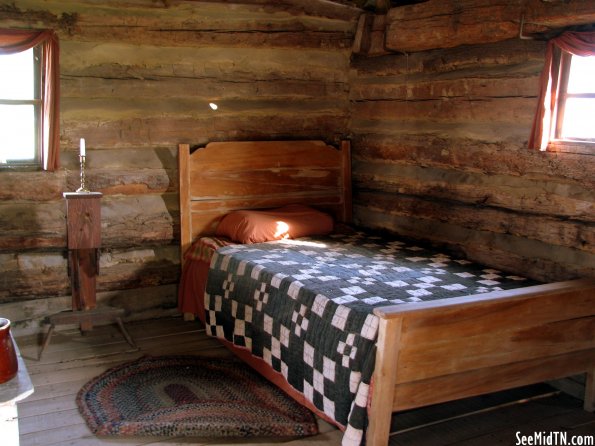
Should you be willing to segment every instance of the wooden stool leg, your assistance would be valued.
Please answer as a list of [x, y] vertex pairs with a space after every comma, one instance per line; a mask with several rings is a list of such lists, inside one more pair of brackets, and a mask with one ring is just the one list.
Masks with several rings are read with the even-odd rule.
[[38, 360], [42, 360], [41, 359], [43, 352], [47, 346], [48, 345], [49, 345], [52, 334], [55, 327], [54, 323], [51, 324], [42, 344], [41, 349], [38, 356]]
[[129, 345], [136, 349], [137, 348], [138, 348], [132, 338], [127, 331], [125, 327], [121, 318], [120, 317], [116, 317], [116, 321], [118, 325], [118, 326], [127, 342], [129, 343]]

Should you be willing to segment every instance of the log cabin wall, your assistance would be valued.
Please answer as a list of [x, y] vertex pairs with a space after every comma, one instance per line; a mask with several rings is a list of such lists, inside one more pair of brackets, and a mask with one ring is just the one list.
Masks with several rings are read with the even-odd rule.
[[387, 15], [362, 18], [358, 35], [354, 49], [362, 54], [355, 56], [351, 66], [351, 84], [353, 151], [354, 215], [358, 224], [391, 230], [449, 246], [480, 262], [545, 281], [563, 280], [579, 276], [595, 276], [595, 154], [557, 153], [528, 150], [527, 144], [537, 100], [538, 79], [544, 62], [545, 41], [519, 39], [521, 16], [528, 24], [525, 32], [539, 34], [543, 29], [595, 22], [595, 6], [591, 0], [566, 2], [466, 0], [456, 2], [431, 0], [425, 3], [391, 9]]
[[[109, 304], [130, 310], [130, 318], [146, 318], [176, 310], [179, 271], [179, 229], [177, 143], [185, 142], [197, 145], [212, 141], [286, 138], [323, 139], [335, 143], [346, 134], [350, 107], [348, 92], [349, 60], [359, 9], [325, 2], [243, 0], [239, 1], [75, 0], [0, 0], [0, 28], [52, 28], [59, 32], [61, 52], [61, 168], [56, 172], [0, 172], [0, 314], [12, 320], [16, 331], [22, 334], [37, 332], [44, 317], [71, 307], [70, 287], [67, 275], [65, 205], [61, 192], [76, 190], [79, 185], [78, 147], [81, 136], [87, 139], [87, 187], [102, 194], [102, 247], [97, 288], [99, 305]], [[216, 112], [208, 107], [210, 101], [220, 106]]]
[[[11, 319], [20, 334], [38, 332], [43, 317], [71, 307], [66, 263], [65, 208], [61, 193], [78, 188], [78, 140], [87, 138], [87, 185], [102, 193], [102, 247], [98, 292], [98, 301], [131, 310], [130, 318], [145, 318], [175, 310], [179, 264], [176, 147], [179, 142], [202, 144], [214, 140], [273, 138], [322, 138], [334, 143], [347, 134], [352, 134], [355, 218], [358, 224], [393, 230], [459, 249], [474, 259], [546, 281], [594, 275], [594, 156], [528, 151], [526, 144], [536, 100], [537, 79], [543, 63], [545, 43], [516, 37], [523, 6], [529, 32], [576, 23], [595, 23], [592, 0], [566, 2], [462, 0], [457, 2], [435, 0], [390, 10], [387, 15], [375, 15], [357, 23], [360, 10], [324, 1], [285, 0], [277, 2], [261, 0], [210, 1], [176, 0], [75, 0], [0, 0], [0, 26], [11, 28], [53, 28], [59, 32], [61, 47], [61, 169], [55, 173], [0, 171], [0, 314]], [[354, 36], [360, 24], [370, 29], [367, 41]], [[220, 105], [216, 113], [207, 107], [208, 101]], [[354, 37], [357, 55], [349, 60]]]

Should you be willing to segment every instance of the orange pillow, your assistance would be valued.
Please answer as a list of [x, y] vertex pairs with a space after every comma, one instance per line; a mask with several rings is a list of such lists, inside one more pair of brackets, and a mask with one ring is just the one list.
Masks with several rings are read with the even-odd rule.
[[289, 205], [280, 208], [265, 210], [244, 210], [232, 211], [221, 220], [216, 230], [216, 236], [225, 236], [235, 242], [244, 244], [257, 243], [286, 238], [295, 238], [313, 235], [324, 235], [333, 231], [333, 220], [331, 216], [325, 213], [304, 205]]

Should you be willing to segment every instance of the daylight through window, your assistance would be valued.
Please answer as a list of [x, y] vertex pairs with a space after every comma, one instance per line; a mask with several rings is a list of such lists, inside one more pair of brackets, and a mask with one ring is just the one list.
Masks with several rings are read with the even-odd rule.
[[0, 55], [0, 121], [2, 129], [0, 133], [0, 164], [38, 164], [40, 149], [40, 129], [42, 108], [41, 93], [41, 75], [40, 48], [38, 46], [29, 50], [7, 55]]
[[563, 140], [595, 142], [595, 126], [593, 120], [595, 116], [595, 56], [588, 56], [584, 57], [566, 54], [563, 56], [562, 75], [559, 98], [556, 138]]

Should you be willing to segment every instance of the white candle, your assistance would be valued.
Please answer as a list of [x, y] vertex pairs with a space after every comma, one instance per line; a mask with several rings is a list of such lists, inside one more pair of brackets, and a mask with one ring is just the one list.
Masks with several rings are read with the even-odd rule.
[[85, 140], [86, 139], [82, 138], [80, 140], [80, 156], [83, 157], [86, 155]]

